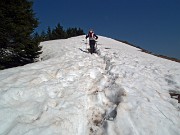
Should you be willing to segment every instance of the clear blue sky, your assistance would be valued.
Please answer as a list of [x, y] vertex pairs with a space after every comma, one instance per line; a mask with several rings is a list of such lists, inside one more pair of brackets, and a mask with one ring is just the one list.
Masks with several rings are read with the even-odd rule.
[[116, 39], [126, 40], [127, 41], [155, 53], [177, 58], [180, 59], [180, 0], [90, 0], [92, 1], [86, 0], [34, 0], [34, 4], [33, 8], [37, 18], [39, 18], [40, 24], [36, 31], [40, 32], [44, 29], [46, 31], [48, 26], [53, 28], [59, 23], [65, 28], [72, 27], [79, 27], [83, 29], [85, 33], [91, 28], [93, 28], [96, 34]]

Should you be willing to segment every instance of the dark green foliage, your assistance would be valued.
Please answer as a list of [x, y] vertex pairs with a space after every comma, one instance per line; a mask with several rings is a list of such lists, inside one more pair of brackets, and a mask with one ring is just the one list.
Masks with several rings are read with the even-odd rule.
[[52, 32], [50, 27], [48, 27], [47, 31], [47, 35], [46, 40], [52, 40], [53, 37]]
[[34, 14], [32, 8], [32, 2], [28, 0], [1, 0], [0, 5], [0, 57], [0, 69], [3, 69], [22, 65], [33, 62], [37, 58], [40, 53], [41, 47], [39, 47], [39, 42], [36, 38], [32, 38], [31, 34], [32, 34], [34, 30], [38, 25], [38, 21], [34, 16]]
[[44, 30], [43, 32], [42, 30], [40, 38], [41, 40], [39, 41], [46, 41], [47, 40], [47, 36]]
[[82, 29], [78, 28], [79, 29], [75, 28], [69, 28], [66, 30], [63, 29], [63, 25], [62, 27], [59, 22], [56, 27], [53, 29], [52, 29], [49, 27], [48, 26], [47, 32], [46, 34], [43, 30], [40, 36], [39, 37], [40, 41], [54, 40], [57, 39], [64, 39], [76, 36], [83, 35], [84, 35], [84, 33]]
[[67, 38], [75, 36], [83, 35], [84, 34], [83, 30], [79, 28], [80, 29], [74, 28], [68, 28], [66, 32], [67, 34]]
[[66, 34], [64, 30], [63, 29], [63, 28], [60, 24], [59, 22], [58, 24], [54, 30], [52, 32], [52, 39], [65, 39], [66, 38]]

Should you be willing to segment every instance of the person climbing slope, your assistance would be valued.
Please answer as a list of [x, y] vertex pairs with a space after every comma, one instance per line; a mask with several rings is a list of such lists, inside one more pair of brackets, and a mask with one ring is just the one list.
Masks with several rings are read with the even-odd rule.
[[89, 38], [90, 51], [91, 55], [93, 53], [95, 53], [95, 47], [96, 41], [98, 38], [98, 36], [92, 31], [94, 30], [90, 30], [86, 36], [86, 39]]

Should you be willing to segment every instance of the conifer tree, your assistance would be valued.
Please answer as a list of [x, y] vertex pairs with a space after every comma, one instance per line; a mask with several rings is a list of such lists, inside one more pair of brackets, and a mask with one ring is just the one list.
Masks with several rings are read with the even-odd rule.
[[78, 28], [77, 33], [78, 37], [80, 35], [84, 35], [85, 34], [83, 30], [80, 28]]
[[75, 28], [69, 28], [66, 30], [67, 36], [67, 38], [75, 36], [84, 35], [84, 34], [83, 30], [79, 28], [78, 30], [75, 26]]
[[40, 36], [41, 40], [42, 41], [46, 41], [47, 39], [47, 35], [44, 30], [41, 32], [41, 38]]
[[8, 68], [22, 65], [33, 62], [37, 58], [40, 53], [41, 47], [39, 46], [39, 42], [33, 38], [32, 39], [32, 34], [34, 30], [38, 25], [38, 20], [36, 19], [32, 9], [32, 6], [33, 2], [29, 0], [1, 0], [0, 5], [0, 57], [0, 69]]
[[66, 34], [64, 30], [63, 29], [63, 28], [60, 24], [59, 22], [56, 27], [52, 32], [52, 35], [53, 39], [65, 39], [66, 38]]
[[47, 40], [52, 40], [52, 32], [50, 27], [48, 25], [47, 34]]
[[67, 38], [71, 37], [76, 36], [76, 28], [68, 28], [66, 31], [67, 35]]

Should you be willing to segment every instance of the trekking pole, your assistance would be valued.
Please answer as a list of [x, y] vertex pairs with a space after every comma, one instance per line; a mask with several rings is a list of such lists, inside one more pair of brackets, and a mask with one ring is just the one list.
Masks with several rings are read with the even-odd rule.
[[86, 40], [86, 51], [87, 49], [87, 38]]
[[96, 50], [97, 48], [97, 40], [96, 42]]

